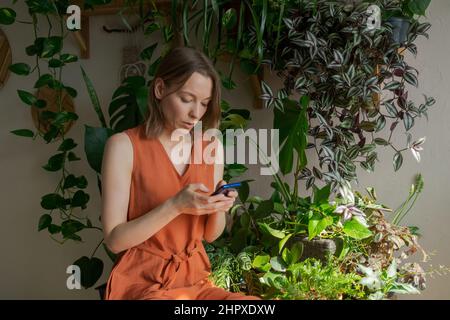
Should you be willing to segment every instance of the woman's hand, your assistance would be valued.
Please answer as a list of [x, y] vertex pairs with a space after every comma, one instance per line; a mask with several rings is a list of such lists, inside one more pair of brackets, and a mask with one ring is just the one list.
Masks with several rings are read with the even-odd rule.
[[[218, 210], [218, 212], [227, 212], [233, 205], [238, 195], [238, 193], [235, 189], [225, 190], [225, 195], [222, 194], [218, 194], [224, 196], [219, 198], [219, 201], [223, 201], [224, 203], [221, 210]], [[219, 188], [223, 185], [227, 184], [227, 182], [223, 180], [220, 180], [216, 187], [216, 191]], [[214, 196], [210, 198], [213, 198], [217, 196]]]
[[232, 191], [229, 193], [231, 197], [220, 194], [213, 196], [209, 196], [210, 190], [203, 184], [197, 183], [195, 184], [189, 184], [179, 192], [172, 198], [171, 197], [174, 206], [178, 212], [183, 213], [197, 215], [201, 215], [227, 211], [233, 205], [234, 199]]

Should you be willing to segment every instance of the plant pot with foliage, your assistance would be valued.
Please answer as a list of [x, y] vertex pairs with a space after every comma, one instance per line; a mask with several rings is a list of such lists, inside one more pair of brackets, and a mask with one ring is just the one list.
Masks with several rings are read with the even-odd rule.
[[[252, 294], [259, 294], [265, 298], [288, 299], [378, 299], [391, 297], [392, 293], [418, 293], [423, 281], [421, 270], [421, 266], [401, 265], [402, 260], [418, 250], [416, 229], [399, 226], [397, 210], [390, 222], [385, 216], [389, 209], [377, 203], [374, 189], [367, 189], [369, 197], [364, 197], [351, 189], [351, 181], [356, 180], [356, 164], [370, 172], [374, 171], [378, 148], [389, 146], [394, 150], [393, 165], [397, 172], [403, 163], [403, 153], [409, 150], [418, 161], [424, 138], [413, 141], [409, 131], [419, 117], [426, 114], [428, 108], [434, 104], [434, 99], [426, 97], [425, 102], [418, 107], [408, 99], [407, 85], [417, 86], [417, 70], [407, 64], [398, 52], [399, 44], [392, 42], [390, 26], [386, 24], [375, 30], [367, 30], [367, 1], [352, 5], [322, 0], [289, 2], [278, 14], [280, 23], [273, 33], [266, 32], [262, 36], [264, 57], [259, 61], [274, 70], [284, 86], [276, 92], [266, 82], [262, 83], [262, 98], [274, 112], [274, 128], [279, 129], [280, 139], [279, 167], [282, 175], [293, 174], [293, 187], [284, 182], [279, 173], [274, 173], [271, 186], [274, 190], [269, 200], [249, 195], [249, 182], [239, 192], [240, 203], [233, 208], [227, 233], [214, 246], [229, 249], [240, 267], [234, 278]], [[305, 236], [310, 241], [332, 241], [337, 249], [324, 260], [305, 253]], [[416, 55], [417, 49], [414, 42], [419, 35], [425, 35], [430, 24], [413, 21], [405, 48]], [[392, 137], [402, 122], [407, 134], [406, 148], [392, 145]], [[384, 13], [388, 9], [399, 8], [399, 1], [381, 0], [376, 2]], [[306, 190], [312, 189], [311, 196], [299, 197], [299, 184], [305, 180]], [[380, 104], [373, 104], [373, 93], [387, 92]], [[264, 45], [276, 38], [279, 46]], [[384, 128], [388, 128], [387, 137], [380, 137]], [[250, 27], [250, 36], [257, 35]], [[253, 52], [259, 47], [254, 43]]]
[[392, 26], [392, 40], [402, 46], [407, 40], [411, 23], [419, 17], [421, 16], [425, 16], [425, 12], [432, 0], [399, 0], [392, 3], [391, 7], [387, 7], [384, 15], [384, 19]]

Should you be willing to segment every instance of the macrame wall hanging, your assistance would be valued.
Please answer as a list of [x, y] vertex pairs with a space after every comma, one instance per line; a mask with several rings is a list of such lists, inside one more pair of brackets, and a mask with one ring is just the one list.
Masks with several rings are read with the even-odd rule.
[[122, 50], [122, 64], [119, 70], [119, 79], [121, 83], [125, 78], [133, 76], [144, 76], [147, 68], [145, 62], [140, 58], [140, 54], [142, 49], [141, 43], [143, 42], [143, 34], [138, 24], [130, 30], [126, 29], [114, 30], [117, 32], [122, 32], [124, 36], [124, 43], [126, 43]]

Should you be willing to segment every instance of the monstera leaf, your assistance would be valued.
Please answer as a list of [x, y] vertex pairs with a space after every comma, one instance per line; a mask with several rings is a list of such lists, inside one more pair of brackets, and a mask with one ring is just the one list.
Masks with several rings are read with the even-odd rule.
[[147, 103], [148, 97], [148, 86], [147, 86], [144, 78], [139, 76], [133, 76], [125, 79], [120, 87], [113, 93], [113, 99], [109, 105], [110, 125], [114, 130], [116, 132], [121, 132], [125, 130], [136, 126], [140, 124], [146, 116], [148, 111], [148, 107]]

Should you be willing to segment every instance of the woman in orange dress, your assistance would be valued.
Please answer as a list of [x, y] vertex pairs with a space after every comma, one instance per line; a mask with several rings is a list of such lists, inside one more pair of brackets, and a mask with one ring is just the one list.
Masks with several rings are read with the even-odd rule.
[[[173, 48], [163, 59], [150, 87], [149, 114], [145, 123], [110, 137], [105, 147], [102, 169], [102, 220], [105, 243], [118, 257], [108, 278], [105, 299], [261, 299], [255, 296], [246, 296], [240, 293], [233, 293], [217, 287], [208, 279], [211, 271], [211, 266], [202, 241], [212, 242], [220, 236], [224, 230], [227, 212], [232, 206], [237, 195], [236, 191], [210, 196], [217, 187], [223, 184], [223, 148], [221, 144], [212, 142], [214, 161], [205, 161], [204, 156], [208, 141], [201, 141], [202, 137], [193, 137], [193, 126], [200, 124], [203, 130], [217, 128], [220, 120], [220, 80], [210, 60], [200, 51], [185, 47]], [[172, 140], [172, 133], [182, 131], [182, 142]], [[181, 146], [186, 151], [182, 161], [174, 151]]]

